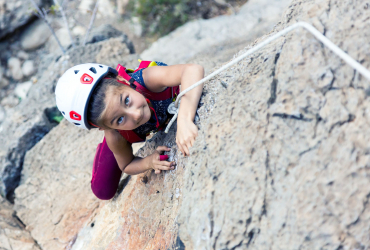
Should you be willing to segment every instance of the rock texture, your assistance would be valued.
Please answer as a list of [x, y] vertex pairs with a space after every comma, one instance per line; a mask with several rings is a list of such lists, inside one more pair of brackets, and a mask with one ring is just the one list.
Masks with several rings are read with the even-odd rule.
[[[185, 63], [198, 54], [210, 49], [214, 46], [225, 44], [232, 44], [239, 40], [247, 44], [251, 42], [258, 37], [270, 31], [273, 27], [280, 19], [280, 14], [288, 5], [292, 1], [288, 0], [277, 0], [273, 1], [263, 0], [249, 0], [240, 10], [238, 14], [227, 16], [220, 16], [215, 18], [204, 20], [198, 20], [190, 22], [176, 29], [175, 31], [153, 43], [151, 47], [142, 53], [140, 57], [152, 60], [164, 61], [171, 64]], [[241, 49], [235, 48], [233, 54]], [[216, 54], [207, 54], [214, 56]]]
[[[370, 247], [369, 232], [369, 200], [370, 196], [368, 142], [369, 103], [368, 92], [369, 82], [347, 65], [304, 30], [297, 30], [255, 54], [219, 76], [206, 85], [218, 87], [223, 80], [228, 87], [215, 96], [214, 105], [205, 105], [201, 119], [202, 129], [194, 147], [184, 175], [183, 198], [179, 216], [180, 236], [187, 249], [366, 249]], [[366, 67], [370, 69], [369, 48], [370, 33], [365, 28], [369, 23], [370, 12], [366, 1], [296, 1], [292, 2], [281, 24], [277, 26], [275, 32], [297, 21], [307, 21], [312, 23], [328, 37]], [[213, 91], [207, 89], [207, 96], [213, 95]], [[209, 115], [206, 110], [213, 110]]]
[[[73, 245], [82, 226], [90, 223], [90, 218], [104, 203], [96, 199], [90, 188], [91, 168], [96, 147], [102, 137], [101, 132], [97, 131], [90, 132], [82, 130], [73, 129], [73, 125], [64, 120], [61, 124], [46, 135], [44, 139], [29, 151], [26, 156], [22, 173], [22, 181], [16, 192], [15, 208], [17, 215], [27, 227], [42, 249], [69, 249]], [[68, 148], [62, 145], [69, 145]]]
[[[265, 249], [368, 249], [370, 245], [369, 233], [370, 213], [369, 147], [370, 99], [369, 82], [304, 30], [298, 29], [274, 42], [206, 83], [198, 112], [199, 135], [189, 157], [185, 158], [178, 153], [174, 140], [175, 126], [168, 135], [159, 132], [137, 153], [141, 156], [149, 155], [159, 145], [171, 146], [170, 159], [177, 161], [177, 169], [157, 175], [151, 172], [131, 177], [123, 176], [116, 197], [107, 202], [100, 202], [88, 192], [94, 149], [101, 136], [98, 131], [87, 133], [75, 129], [64, 121], [56, 127], [27, 153], [22, 174], [21, 185], [16, 191], [15, 208], [19, 217], [42, 249]], [[343, 1], [321, 0], [293, 0], [285, 12], [280, 22], [270, 34], [258, 39], [256, 43], [298, 21], [309, 22], [364, 66], [370, 69], [370, 29], [370, 4], [362, 0]], [[117, 42], [113, 40], [74, 50], [65, 64], [66, 57], [45, 61], [55, 77], [70, 62], [75, 64], [97, 56], [105, 44]], [[138, 56], [127, 55], [120, 59], [127, 65]], [[198, 54], [186, 58], [195, 62], [203, 57]], [[8, 151], [0, 151], [9, 158], [13, 155]], [[32, 86], [30, 96], [35, 94]], [[53, 82], [46, 89], [51, 90]], [[1, 140], [6, 132], [1, 132]], [[4, 131], [11, 127], [7, 124]]]
[[41, 20], [37, 20], [28, 27], [27, 28], [22, 34], [20, 39], [22, 49], [27, 50], [32, 50], [36, 49], [44, 44], [52, 34], [50, 30], [47, 25], [46, 23]]
[[0, 246], [2, 250], [41, 250], [37, 244], [31, 236], [28, 231], [24, 230], [24, 226], [14, 214], [13, 206], [7, 201], [0, 196]]
[[[29, 0], [20, 0], [14, 1], [0, 0], [0, 38], [1, 38], [8, 34], [12, 32], [19, 27], [25, 25], [33, 17], [29, 12], [29, 10], [34, 8], [32, 4]], [[35, 0], [35, 3], [39, 6], [43, 5], [45, 1], [41, 0]]]

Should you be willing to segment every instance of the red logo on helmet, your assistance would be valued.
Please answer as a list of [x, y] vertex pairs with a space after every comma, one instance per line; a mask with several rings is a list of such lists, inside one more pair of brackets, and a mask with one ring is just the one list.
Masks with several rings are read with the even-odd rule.
[[85, 73], [85, 75], [84, 73], [80, 79], [81, 83], [84, 84], [91, 84], [93, 82], [93, 78], [89, 75]]
[[75, 111], [71, 111], [70, 114], [70, 118], [74, 120], [80, 121], [81, 119], [81, 115], [80, 115], [76, 112]]

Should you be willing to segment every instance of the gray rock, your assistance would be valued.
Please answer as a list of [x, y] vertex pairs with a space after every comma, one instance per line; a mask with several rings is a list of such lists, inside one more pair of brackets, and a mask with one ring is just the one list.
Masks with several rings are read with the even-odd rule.
[[117, 6], [118, 14], [122, 15], [125, 14], [127, 5], [128, 5], [129, 1], [130, 0], [118, 0], [117, 2]]
[[4, 108], [0, 105], [0, 124], [3, 122], [6, 116], [6, 112]]
[[24, 51], [20, 50], [19, 52], [18, 50], [17, 57], [24, 60], [28, 60], [29, 58], [29, 54]]
[[[60, 29], [55, 32], [58, 39], [64, 49], [67, 49], [72, 43], [69, 36], [68, 31], [66, 28], [61, 28], [63, 29]], [[54, 36], [50, 36], [45, 46], [49, 51], [50, 52], [61, 51], [61, 49]]]
[[11, 74], [11, 77], [15, 80], [21, 80], [23, 78], [23, 74], [21, 68], [21, 62], [18, 58], [14, 57], [10, 57], [8, 61], [8, 68]]
[[[18, 28], [26, 24], [32, 19], [32, 15], [29, 11], [34, 8], [29, 0], [15, 0], [17, 1], [0, 0], [0, 38], [2, 38], [6, 35], [12, 32]], [[41, 0], [35, 0], [35, 2], [38, 6], [42, 6], [45, 1]]]
[[153, 43], [150, 47], [141, 54], [141, 58], [148, 60], [153, 60], [164, 61], [170, 64], [184, 63], [190, 60], [191, 58], [205, 50], [210, 49], [210, 47], [219, 45], [244, 39], [245, 42], [250, 42], [250, 37], [257, 37], [269, 32], [280, 19], [281, 12], [287, 7], [291, 0], [278, 0], [274, 1], [264, 0], [249, 0], [243, 7], [238, 14], [229, 16], [220, 16], [215, 18], [204, 20], [198, 20], [187, 23], [166, 36]]
[[15, 95], [16, 95], [23, 100], [24, 99], [26, 98], [29, 91], [33, 84], [31, 81], [27, 81], [27, 82], [17, 84], [16, 88], [14, 90]]
[[22, 66], [22, 71], [23, 75], [27, 77], [32, 75], [35, 71], [34, 62], [31, 60], [28, 60], [24, 61], [24, 62]]
[[[88, 132], [75, 129], [65, 121], [51, 132], [26, 155], [21, 185], [16, 191], [15, 209], [35, 238], [46, 249], [216, 249], [369, 249], [370, 215], [369, 206], [370, 190], [369, 167], [370, 115], [369, 82], [331, 52], [306, 31], [298, 29], [272, 43], [206, 83], [198, 112], [200, 118], [198, 135], [189, 157], [181, 157], [175, 145], [175, 126], [167, 136], [161, 131], [137, 154], [142, 157], [149, 155], [160, 145], [171, 146], [170, 159], [177, 161], [177, 170], [155, 175], [151, 171], [132, 177], [124, 176], [116, 197], [103, 206], [88, 193], [94, 145], [100, 138], [96, 131]], [[312, 23], [328, 37], [366, 67], [370, 69], [370, 31], [367, 27], [370, 16], [369, 6], [362, 1], [338, 1], [322, 0], [306, 1], [294, 0], [271, 35], [300, 20]], [[51, 95], [50, 91], [64, 59], [44, 58], [43, 74], [37, 89], [33, 87], [25, 103], [36, 110], [44, 108]], [[68, 63], [75, 64], [96, 57], [107, 41], [72, 50]], [[0, 148], [9, 141], [17, 141], [0, 131]], [[13, 115], [12, 126], [19, 127], [26, 117]], [[2, 129], [12, 136], [21, 134], [8, 125]], [[26, 104], [21, 103], [15, 112], [25, 112]], [[252, 44], [235, 55], [243, 54]], [[197, 62], [196, 55], [188, 56]], [[133, 58], [129, 54], [126, 64]], [[255, 42], [265, 40], [266, 35]], [[9, 149], [5, 155], [10, 159]]]
[[87, 44], [90, 43], [94, 43], [106, 40], [110, 38], [118, 37], [119, 36], [123, 35], [123, 33], [112, 26], [108, 24], [104, 24], [93, 29], [88, 38], [86, 42]]
[[30, 234], [24, 227], [14, 214], [13, 205], [0, 196], [0, 224], [1, 228], [0, 233], [0, 245], [2, 249], [7, 250], [12, 250], [16, 249], [23, 250], [41, 250], [37, 244], [31, 236]]
[[4, 77], [2, 77], [0, 81], [0, 89], [3, 88], [7, 87], [9, 84], [10, 83], [8, 79]]
[[17, 106], [19, 103], [19, 98], [17, 96], [13, 95], [10, 95], [6, 96], [6, 97], [2, 99], [0, 104], [5, 107], [10, 108]]
[[[97, 16], [96, 14], [97, 19], [100, 19], [102, 17], [112, 17], [115, 13], [115, 8], [109, 0], [103, 0], [99, 1], [99, 6]], [[91, 15], [92, 12], [95, 6], [95, 4], [96, 2], [92, 0], [81, 0], [78, 8], [81, 13]]]
[[72, 30], [72, 34], [75, 36], [81, 36], [81, 37], [85, 35], [86, 33], [86, 28], [82, 26], [75, 26]]
[[[298, 29], [266, 47], [206, 84], [205, 104], [199, 111], [201, 119], [201, 129], [184, 174], [183, 196], [179, 219], [180, 238], [187, 249], [365, 249], [370, 246], [368, 201], [370, 192], [370, 182], [367, 169], [370, 162], [368, 155], [369, 142], [368, 109], [370, 104], [366, 92], [369, 82], [362, 77], [303, 29]], [[369, 69], [370, 61], [368, 56], [370, 32], [362, 21], [370, 17], [366, 3], [362, 1], [342, 1], [334, 4], [330, 0], [298, 1], [292, 3], [272, 34], [298, 21], [319, 22], [326, 36]], [[229, 83], [227, 89], [215, 93], [212, 89], [217, 87], [221, 80]], [[207, 105], [212, 98], [214, 105]]]
[[21, 47], [25, 50], [33, 50], [38, 48], [44, 44], [49, 38], [51, 36], [51, 32], [47, 25], [41, 20], [37, 20], [26, 29], [22, 34], [20, 40], [21, 38]]
[[0, 89], [1, 89], [9, 85], [9, 81], [7, 80], [3, 74], [3, 70], [0, 66]]
[[[68, 246], [73, 244], [82, 226], [90, 223], [90, 216], [94, 214], [104, 203], [96, 198], [91, 191], [90, 185], [91, 171], [91, 166], [94, 156], [96, 146], [100, 141], [102, 136], [102, 132], [97, 130], [91, 131], [77, 129], [67, 121], [63, 119], [62, 123], [46, 135], [44, 139], [28, 152], [25, 158], [22, 175], [21, 185], [16, 189], [15, 209], [19, 218], [31, 229], [31, 234], [35, 238], [42, 249], [50, 249], [57, 250], [68, 249]], [[72, 147], [61, 147], [68, 144]], [[79, 145], [85, 145], [82, 149]], [[53, 204], [52, 208], [47, 204]], [[75, 161], [76, 157], [81, 160]], [[52, 180], [52, 182], [46, 181], [48, 179]], [[63, 198], [59, 200], [58, 196]]]

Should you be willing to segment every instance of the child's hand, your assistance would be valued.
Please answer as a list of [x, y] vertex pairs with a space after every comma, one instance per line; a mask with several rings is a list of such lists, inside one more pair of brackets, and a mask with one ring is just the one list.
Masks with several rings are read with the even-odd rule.
[[177, 125], [177, 127], [176, 142], [180, 150], [183, 154], [185, 156], [186, 156], [190, 155], [189, 151], [190, 147], [192, 147], [196, 137], [197, 137], [198, 133], [198, 129], [197, 127], [191, 120], [178, 118]]
[[[160, 154], [164, 152], [165, 151], [170, 151], [171, 149], [165, 146], [159, 146], [153, 154], [148, 157], [152, 158], [150, 160], [150, 167], [155, 170], [155, 174], [160, 174], [162, 170], [173, 170], [175, 166], [175, 162], [169, 162], [165, 160], [160, 160]], [[167, 157], [163, 157], [162, 155], [162, 158], [166, 158]]]

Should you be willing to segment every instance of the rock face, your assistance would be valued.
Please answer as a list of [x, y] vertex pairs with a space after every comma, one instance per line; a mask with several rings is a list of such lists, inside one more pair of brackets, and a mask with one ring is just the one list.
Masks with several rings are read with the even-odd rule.
[[[304, 30], [297, 30], [253, 55], [206, 85], [217, 86], [223, 81], [228, 83], [228, 87], [220, 93], [214, 101], [215, 105], [203, 109], [214, 110], [208, 115], [201, 115], [202, 129], [186, 168], [184, 177], [183, 196], [179, 219], [180, 227], [180, 237], [187, 249], [363, 249], [370, 247], [369, 232], [369, 199], [370, 195], [369, 170], [369, 113], [368, 82], [355, 71]], [[296, 1], [290, 5], [281, 24], [277, 26], [275, 32], [297, 21], [308, 21], [324, 32], [326, 36], [369, 69], [370, 32], [364, 28], [369, 22], [370, 12], [367, 4], [362, 1]]]
[[[369, 249], [370, 219], [369, 202], [370, 194], [369, 165], [370, 115], [369, 82], [303, 29], [298, 29], [272, 43], [206, 83], [198, 112], [199, 135], [189, 157], [183, 158], [177, 150], [174, 139], [176, 128], [172, 128], [169, 134], [157, 133], [137, 154], [141, 156], [149, 155], [159, 145], [171, 146], [170, 159], [177, 161], [177, 169], [157, 175], [151, 172], [131, 177], [123, 176], [116, 197], [107, 202], [100, 202], [88, 192], [94, 149], [101, 136], [97, 130], [87, 133], [63, 122], [42, 139], [26, 156], [20, 186], [16, 191], [15, 210], [31, 234], [43, 249], [267, 249]], [[285, 12], [281, 21], [269, 36], [298, 21], [309, 22], [366, 68], [370, 69], [370, 32], [368, 28], [370, 17], [370, 5], [363, 1], [294, 0]], [[98, 55], [104, 42], [74, 50], [69, 59], [74, 64]], [[49, 61], [49, 72], [62, 68], [63, 56], [55, 64]], [[129, 64], [135, 55], [127, 55], [121, 59], [123, 64]], [[189, 55], [189, 60], [202, 59], [196, 55]], [[29, 96], [36, 95], [32, 87]], [[255, 42], [265, 40], [266, 35]], [[6, 150], [7, 158], [12, 155]]]
[[[1, 38], [8, 34], [12, 32], [19, 27], [27, 23], [33, 16], [27, 11], [34, 8], [29, 0], [20, 0], [14, 1], [0, 0], [0, 38]], [[35, 0], [35, 2], [39, 7], [46, 1], [40, 0]]]
[[[238, 14], [229, 16], [220, 16], [212, 19], [192, 21], [180, 27], [173, 32], [153, 43], [151, 47], [142, 53], [141, 57], [150, 60], [164, 61], [170, 64], [185, 63], [198, 54], [214, 46], [229, 43], [234, 43], [239, 40], [247, 44], [262, 35], [270, 31], [273, 27], [280, 19], [280, 14], [288, 5], [292, 1], [288, 0], [277, 0], [273, 1], [265, 0], [249, 0], [240, 10]], [[239, 50], [236, 50], [232, 53], [235, 53]]]
[[0, 245], [1, 249], [8, 250], [15, 250], [13, 249], [22, 250], [41, 250], [37, 244], [28, 232], [24, 229], [24, 225], [14, 216], [13, 206], [7, 201], [0, 196]]
[[[90, 222], [91, 215], [95, 213], [103, 203], [96, 199], [90, 188], [91, 168], [96, 147], [103, 135], [98, 130], [90, 132], [83, 130], [73, 129], [73, 125], [64, 120], [61, 124], [46, 135], [43, 141], [39, 143], [28, 152], [25, 159], [21, 185], [16, 190], [15, 210], [17, 211], [17, 215], [31, 232], [32, 237], [38, 239], [38, 243], [42, 249], [66, 249], [74, 243], [81, 228]], [[81, 144], [84, 153], [81, 152]], [[80, 180], [85, 180], [82, 184]], [[81, 160], [76, 161], [77, 157]], [[69, 147], [62, 146], [69, 145]]]

